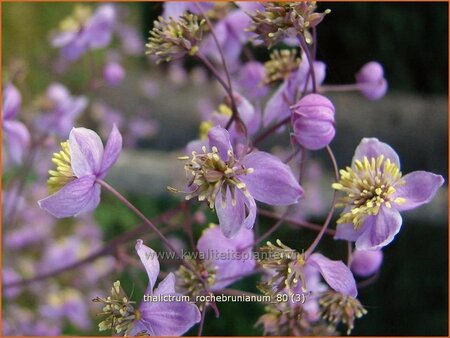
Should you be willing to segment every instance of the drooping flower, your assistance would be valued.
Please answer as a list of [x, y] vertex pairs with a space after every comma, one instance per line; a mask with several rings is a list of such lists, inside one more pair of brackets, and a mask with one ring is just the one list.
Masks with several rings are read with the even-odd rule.
[[230, 239], [223, 236], [219, 227], [215, 225], [203, 231], [202, 235], [199, 239], [197, 245], [200, 254], [204, 256], [207, 265], [213, 268], [215, 273], [215, 280], [210, 290], [220, 290], [233, 283], [240, 278], [254, 269], [256, 263], [252, 254], [252, 244], [254, 240], [254, 235], [253, 230], [246, 229], [242, 229], [234, 238]]
[[272, 205], [288, 205], [296, 203], [303, 194], [303, 190], [293, 175], [290, 168], [273, 155], [260, 151], [256, 151], [246, 154], [240, 148], [236, 154], [231, 144], [229, 131], [219, 126], [215, 126], [209, 131], [208, 138], [209, 147], [203, 145], [202, 152], [192, 151], [192, 158], [187, 156], [182, 158], [191, 160], [185, 165], [186, 172], [192, 176], [189, 185], [189, 191], [186, 199], [197, 197], [199, 201], [205, 200], [211, 208], [215, 208], [223, 234], [230, 239], [237, 234], [242, 226], [251, 229], [254, 224], [256, 216], [256, 207], [255, 200]]
[[323, 148], [331, 142], [335, 135], [335, 119], [334, 121], [335, 110], [334, 106], [328, 98], [318, 94], [309, 94], [304, 97], [293, 106], [291, 107], [292, 111], [292, 123], [294, 131], [294, 136], [298, 143], [307, 149], [316, 150]]
[[400, 212], [412, 209], [431, 201], [438, 189], [444, 182], [443, 176], [423, 171], [415, 171], [404, 176], [400, 171], [400, 160], [395, 151], [388, 145], [375, 138], [364, 138], [356, 149], [352, 162], [352, 166], [340, 171], [340, 181], [331, 185], [335, 189], [346, 194], [342, 199], [342, 204], [345, 208], [337, 222], [338, 224], [335, 239], [342, 239], [350, 241], [355, 241], [357, 250], [374, 250], [379, 249], [389, 244], [400, 230], [402, 223]]
[[73, 14], [61, 22], [60, 27], [60, 31], [51, 37], [51, 42], [54, 47], [61, 48], [61, 54], [63, 58], [73, 61], [76, 60], [88, 50], [93, 49], [97, 49], [105, 47], [110, 43], [116, 18], [116, 11], [113, 5], [105, 4], [98, 7], [95, 12], [91, 15], [91, 8], [86, 6], [80, 5], [76, 7]]
[[102, 179], [106, 176], [109, 169], [117, 160], [122, 147], [122, 138], [120, 133], [114, 125], [104, 149], [101, 139], [94, 131], [84, 128], [73, 128], [70, 134], [68, 141], [61, 143], [61, 152], [55, 153], [52, 160], [56, 166], [56, 170], [49, 170], [50, 177], [48, 181], [48, 185], [51, 195], [39, 201], [39, 206], [57, 218], [61, 218], [75, 216], [81, 213], [91, 211], [96, 208], [100, 201], [100, 184], [95, 180]]
[[9, 84], [4, 87], [3, 92], [2, 117], [2, 126], [7, 140], [8, 148], [8, 155], [14, 163], [19, 164], [22, 162], [24, 154], [30, 143], [30, 135], [26, 126], [22, 122], [15, 120], [21, 104], [21, 94], [13, 84]]
[[356, 75], [356, 79], [358, 87], [363, 95], [370, 100], [377, 100], [383, 97], [386, 93], [388, 85], [386, 80], [384, 77], [384, 71], [382, 65], [377, 62], [373, 61], [364, 65], [359, 71]]
[[363, 277], [369, 276], [373, 274], [379, 270], [383, 261], [383, 253], [381, 250], [367, 251], [355, 250], [352, 255], [351, 268], [352, 272], [356, 275]]
[[72, 96], [66, 87], [58, 83], [52, 83], [48, 88], [45, 96], [40, 102], [40, 109], [43, 114], [36, 118], [35, 123], [37, 129], [44, 133], [49, 134], [55, 133], [58, 137], [67, 137], [77, 118], [86, 108], [88, 104], [88, 99], [84, 96]]
[[[196, 305], [192, 303], [184, 301], [142, 301], [136, 314], [136, 321], [127, 335], [133, 336], [139, 333], [154, 336], [178, 336], [183, 334], [200, 321], [200, 313]], [[156, 252], [143, 244], [142, 240], [138, 240], [136, 246], [136, 250], [146, 270], [149, 279], [149, 283], [145, 294], [154, 296], [165, 295], [171, 295], [174, 299], [182, 295], [175, 291], [175, 277], [173, 273], [169, 273], [164, 280], [159, 283], [158, 287], [154, 289], [160, 268]]]

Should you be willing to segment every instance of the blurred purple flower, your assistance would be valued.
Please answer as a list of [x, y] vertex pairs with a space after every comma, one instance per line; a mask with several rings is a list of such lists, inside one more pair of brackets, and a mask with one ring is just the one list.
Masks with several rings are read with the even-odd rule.
[[19, 164], [22, 162], [24, 154], [30, 143], [30, 135], [28, 129], [23, 123], [16, 120], [16, 116], [19, 111], [21, 103], [21, 94], [13, 84], [8, 84], [3, 88], [2, 119], [2, 126], [7, 140], [8, 150], [8, 155], [14, 163]]
[[346, 194], [342, 201], [345, 208], [337, 222], [338, 224], [335, 239], [342, 239], [356, 242], [356, 250], [374, 250], [379, 249], [389, 244], [400, 230], [402, 223], [401, 211], [409, 210], [430, 202], [444, 181], [443, 176], [423, 171], [416, 171], [403, 176], [400, 170], [400, 161], [398, 155], [388, 144], [381, 142], [375, 138], [364, 138], [356, 149], [351, 166], [341, 171], [341, 178], [339, 182], [333, 184], [333, 188]]
[[103, 72], [103, 76], [105, 81], [109, 86], [114, 87], [119, 86], [123, 81], [125, 77], [125, 72], [124, 68], [120, 65], [120, 63], [113, 61], [109, 61], [105, 66]]
[[384, 77], [384, 71], [382, 65], [377, 62], [373, 61], [364, 65], [359, 71], [356, 75], [356, 80], [361, 92], [367, 99], [372, 100], [377, 100], [381, 98], [386, 94], [388, 86], [386, 79]]
[[211, 290], [215, 291], [220, 290], [233, 283], [244, 276], [255, 268], [256, 263], [253, 257], [252, 246], [254, 239], [254, 235], [253, 230], [246, 229], [242, 229], [234, 238], [230, 239], [223, 236], [219, 227], [215, 225], [204, 230], [197, 244], [198, 251], [205, 257], [207, 264], [215, 270], [215, 280]]
[[197, 196], [200, 201], [206, 200], [211, 208], [215, 207], [222, 232], [226, 237], [231, 238], [235, 236], [243, 226], [249, 229], [253, 227], [256, 216], [256, 208], [255, 199], [270, 205], [288, 205], [296, 203], [303, 194], [303, 190], [293, 175], [290, 168], [276, 157], [265, 152], [257, 151], [246, 154], [240, 149], [235, 153], [231, 144], [230, 135], [227, 130], [219, 126], [215, 126], [210, 130], [208, 135], [209, 147], [204, 146], [201, 153], [193, 152], [192, 159], [185, 166], [186, 171], [193, 175], [189, 188], [190, 192], [185, 198], [189, 199]]
[[105, 47], [110, 43], [114, 26], [116, 19], [116, 10], [114, 6], [110, 4], [105, 4], [99, 6], [92, 15], [89, 7], [80, 5], [75, 8], [73, 15], [65, 19], [61, 24], [60, 31], [51, 37], [51, 42], [53, 47], [60, 48], [62, 57], [71, 61], [76, 60], [84, 54], [88, 50], [93, 49], [97, 49]]
[[95, 181], [105, 177], [109, 169], [118, 159], [122, 146], [122, 137], [116, 126], [114, 125], [104, 149], [101, 139], [94, 131], [84, 128], [73, 128], [70, 134], [68, 142], [62, 143], [63, 150], [59, 153], [55, 153], [54, 161], [57, 166], [57, 171], [50, 171], [51, 176], [48, 182], [50, 188], [55, 191], [52, 195], [39, 201], [39, 206], [57, 218], [61, 218], [75, 216], [81, 213], [90, 211], [96, 208], [100, 201], [100, 184]]
[[121, 41], [122, 49], [126, 54], [135, 56], [139, 56], [144, 54], [144, 49], [145, 43], [143, 38], [138, 30], [134, 26], [123, 24], [117, 25], [116, 31]]
[[380, 250], [371, 251], [367, 251], [355, 250], [352, 255], [351, 268], [354, 274], [363, 277], [367, 277], [373, 274], [379, 270], [383, 261], [383, 252]]
[[[223, 19], [222, 19], [215, 24], [214, 29], [218, 42], [220, 45], [227, 63], [233, 68], [239, 64], [239, 57], [241, 53], [242, 47], [246, 44], [248, 40], [254, 33], [245, 30], [251, 25], [251, 20], [250, 16], [240, 9], [230, 11]], [[212, 35], [209, 35], [205, 40], [200, 49], [204, 54], [221, 63], [221, 56], [215, 41]]]
[[[293, 72], [278, 88], [267, 103], [264, 111], [263, 122], [264, 126], [281, 121], [291, 115], [290, 106], [294, 104], [298, 97], [306, 87], [306, 92], [312, 92], [312, 82], [309, 76], [309, 63], [306, 57], [303, 54], [302, 61], [297, 71]], [[326, 65], [320, 61], [314, 61], [313, 66], [317, 86], [324, 81], [326, 72]]]
[[39, 311], [42, 316], [52, 321], [61, 322], [66, 318], [69, 320], [72, 325], [82, 330], [86, 330], [90, 328], [92, 323], [89, 317], [89, 309], [85, 298], [81, 291], [73, 288], [66, 288], [62, 290], [53, 290], [47, 294], [46, 300], [45, 304], [40, 305]]
[[334, 106], [330, 100], [324, 96], [317, 94], [310, 94], [305, 96], [292, 107], [292, 123], [294, 131], [294, 136], [298, 143], [307, 149], [314, 150], [322, 149], [331, 142], [335, 135], [335, 110]]
[[251, 61], [243, 65], [239, 72], [237, 79], [237, 84], [241, 92], [251, 100], [257, 99], [265, 96], [268, 92], [268, 88], [263, 82], [265, 75], [265, 69], [263, 64], [257, 61]]
[[[180, 301], [164, 302], [142, 301], [139, 307], [140, 317], [134, 324], [128, 335], [133, 336], [144, 331], [147, 335], [154, 336], [178, 336], [183, 334], [187, 331], [200, 320], [200, 313], [196, 305], [192, 303]], [[182, 296], [175, 292], [175, 277], [173, 273], [169, 273], [163, 281], [161, 281], [156, 289], [154, 288], [160, 269], [156, 252], [144, 245], [142, 240], [138, 239], [136, 246], [136, 250], [146, 270], [149, 279], [149, 283], [145, 294], [156, 296], [161, 295]]]
[[[164, 2], [163, 8], [163, 15], [162, 13], [163, 18], [167, 19], [171, 17], [175, 19], [179, 18], [182, 14], [188, 11], [194, 14], [200, 14], [196, 2], [191, 2], [185, 1], [181, 2], [173, 1]], [[201, 7], [204, 11], [207, 11], [215, 6], [213, 2], [197, 2]]]
[[54, 133], [64, 139], [69, 133], [79, 115], [85, 110], [88, 104], [88, 99], [84, 96], [72, 96], [66, 87], [58, 83], [53, 83], [48, 87], [44, 101], [43, 101], [45, 113], [37, 118], [35, 121], [36, 128], [42, 132], [48, 134]]

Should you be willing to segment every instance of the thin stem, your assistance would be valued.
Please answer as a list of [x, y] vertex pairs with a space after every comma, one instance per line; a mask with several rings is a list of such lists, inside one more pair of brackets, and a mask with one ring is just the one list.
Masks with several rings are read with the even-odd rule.
[[[294, 220], [286, 217], [284, 220], [287, 224], [288, 223], [304, 228], [319, 232], [322, 230], [322, 226], [320, 225], [304, 221], [298, 220]], [[278, 219], [281, 217], [280, 216], [273, 212], [259, 208], [258, 210], [258, 214], [263, 216], [266, 217], [274, 219]], [[335, 232], [334, 230], [330, 229], [326, 229], [325, 232], [327, 235], [334, 236]]]
[[313, 62], [314, 61], [308, 46], [303, 36], [298, 34], [298, 38], [301, 46], [304, 51], [308, 61], [309, 65], [309, 71], [312, 82], [313, 90], [314, 94], [315, 93], [317, 88], [316, 85], [316, 80]]
[[347, 262], [347, 266], [350, 267], [352, 262], [352, 257], [353, 251], [352, 246], [352, 242], [348, 241], [347, 244], [347, 255], [348, 253]]
[[218, 49], [227, 80], [228, 86], [230, 93], [230, 98], [232, 109], [232, 115], [227, 123], [225, 128], [228, 129], [233, 121], [234, 120], [239, 123], [243, 125], [238, 112], [237, 107], [233, 93], [232, 84], [230, 74], [224, 54], [222, 47], [220, 44], [212, 24], [208, 17], [200, 5], [196, 2], [195, 4], [197, 8], [202, 15], [206, 22], [209, 28], [214, 41]]
[[205, 304], [205, 307], [201, 313], [201, 318], [199, 326], [198, 335], [198, 336], [202, 336], [202, 333], [204, 325], [206, 314], [207, 308], [207, 304]]
[[355, 84], [348, 84], [328, 85], [323, 85], [319, 86], [318, 91], [321, 92], [341, 92], [358, 91], [362, 88], [361, 84], [353, 83]]
[[[337, 200], [337, 190], [335, 190], [333, 194], [333, 198], [331, 207], [326, 219], [323, 225], [321, 230], [305, 253], [305, 257], [308, 257], [315, 249], [319, 243], [325, 232], [332, 218], [335, 208]], [[335, 157], [330, 147], [328, 145], [326, 148], [332, 162], [336, 181], [339, 181], [338, 167], [337, 164]]]
[[198, 52], [195, 55], [208, 69], [214, 76], [225, 90], [230, 97], [232, 96], [232, 92], [229, 87], [225, 81], [214, 66], [202, 53]]
[[290, 121], [291, 117], [290, 116], [282, 120], [261, 134], [262, 135], [257, 136], [253, 143], [254, 147], [255, 146], [264, 140], [274, 132], [280, 128], [282, 126], [286, 124]]
[[377, 273], [370, 277], [365, 280], [361, 281], [362, 282], [357, 283], [357, 288], [360, 289], [364, 288], [371, 285], [372, 284], [377, 281], [380, 276], [380, 272], [378, 271]]
[[181, 256], [175, 248], [152, 222], [139, 210], [132, 204], [122, 195], [110, 185], [101, 179], [95, 180], [103, 187], [110, 192], [126, 206], [134, 213], [150, 228], [154, 231], [167, 247], [177, 255], [181, 260], [183, 265], [184, 265], [189, 269], [195, 273], [197, 273], [196, 269], [187, 261]]

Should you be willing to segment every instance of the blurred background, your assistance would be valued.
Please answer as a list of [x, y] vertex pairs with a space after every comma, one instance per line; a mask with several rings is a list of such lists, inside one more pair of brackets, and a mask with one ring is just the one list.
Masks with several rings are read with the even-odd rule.
[[[49, 45], [49, 34], [56, 29], [63, 18], [71, 13], [76, 3], [2, 3], [2, 83], [18, 72], [17, 85], [23, 96], [22, 120], [31, 121], [38, 115], [37, 100], [52, 82], [61, 82], [75, 95], [86, 95], [91, 103], [76, 125], [110, 130], [95, 117], [105, 111], [131, 119], [139, 114], [152, 126], [143, 136], [133, 139], [108, 177], [109, 181], [134, 202], [146, 215], [153, 217], [177, 204], [180, 198], [166, 192], [166, 185], [180, 186], [184, 175], [182, 167], [174, 159], [181, 154], [186, 143], [198, 137], [198, 126], [202, 118], [201, 107], [208, 106], [210, 97], [214, 108], [221, 91], [200, 65], [190, 59], [180, 63], [155, 65], [137, 48], [135, 54], [119, 57], [126, 74], [123, 84], [114, 88], [100, 86], [94, 93], [86, 89], [92, 70], [100, 72], [102, 60], [111, 57], [111, 50], [98, 50], [68, 66], [58, 62], [58, 51]], [[319, 11], [328, 8], [332, 11], [318, 27], [317, 59], [327, 63], [326, 84], [353, 83], [355, 74], [364, 63], [375, 59], [383, 65], [389, 85], [388, 94], [380, 101], [369, 102], [358, 93], [334, 93], [329, 95], [337, 110], [337, 136], [331, 145], [335, 152], [340, 166], [349, 165], [355, 148], [362, 137], [376, 137], [392, 146], [402, 159], [402, 171], [426, 170], [443, 175], [448, 182], [448, 3], [319, 3]], [[360, 290], [360, 299], [369, 314], [357, 321], [352, 335], [448, 335], [448, 206], [447, 183], [431, 204], [403, 215], [403, 227], [393, 243], [384, 249], [384, 262], [376, 282]], [[253, 325], [264, 312], [261, 304], [220, 304], [221, 318], [216, 320], [212, 312], [207, 313], [204, 335], [260, 335], [263, 331]], [[92, 216], [103, 232], [103, 241], [107, 241], [136, 226], [138, 220], [110, 196], [103, 193], [102, 203]], [[153, 22], [162, 12], [162, 3], [117, 3], [124, 22], [135, 28], [143, 47]], [[146, 285], [146, 276], [142, 271], [121, 266], [116, 262], [113, 269], [102, 279], [106, 288], [98, 287], [97, 293], [106, 292], [116, 279], [120, 279], [128, 290], [133, 289], [137, 301], [144, 291], [136, 281]], [[312, 240], [314, 233], [287, 226], [275, 234], [285, 243], [300, 250]], [[317, 181], [322, 193], [332, 195], [326, 189], [331, 181], [327, 157], [320, 152], [311, 156], [311, 160], [323, 169], [323, 180]], [[335, 259], [346, 257], [346, 244], [327, 239], [321, 243], [319, 250]], [[8, 310], [18, 304], [35, 312], [40, 306], [26, 299], [27, 291], [16, 298], [3, 298], [3, 316], [9, 316]], [[99, 334], [95, 327], [83, 330], [69, 322], [62, 325], [61, 334]], [[280, 145], [289, 145], [284, 133], [270, 139], [261, 146], [267, 150], [280, 151]], [[251, 277], [234, 284], [233, 288], [257, 292], [255, 285], [258, 277]], [[308, 216], [310, 221], [322, 223], [328, 207], [324, 206]], [[9, 265], [14, 253], [3, 245], [3, 265]], [[256, 231], [262, 232], [274, 222], [261, 217]], [[260, 47], [253, 50], [257, 59], [265, 61], [269, 54]], [[188, 240], [182, 229], [172, 233], [184, 246]], [[216, 222], [215, 216], [202, 206], [207, 221]], [[126, 40], [115, 39], [113, 45], [118, 51]], [[205, 225], [197, 224], [194, 229], [197, 239]], [[133, 241], [124, 245], [124, 250], [132, 253]], [[12, 173], [6, 170], [3, 176], [4, 183]], [[7, 224], [3, 224], [3, 234], [9, 229]], [[54, 234], [60, 239], [67, 234]], [[129, 134], [133, 134], [133, 129], [128, 125]], [[158, 247], [157, 241], [148, 242]]]

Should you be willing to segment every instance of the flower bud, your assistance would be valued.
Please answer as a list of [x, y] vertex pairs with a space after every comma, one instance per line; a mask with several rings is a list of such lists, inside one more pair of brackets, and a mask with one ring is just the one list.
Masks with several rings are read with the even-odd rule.
[[117, 86], [121, 84], [125, 76], [125, 71], [121, 65], [119, 63], [115, 62], [108, 62], [105, 67], [103, 72], [104, 78], [107, 84], [113, 87]]
[[301, 99], [298, 103], [291, 107], [292, 113], [292, 120], [294, 132], [294, 136], [299, 144], [310, 150], [317, 150], [325, 147], [331, 142], [335, 135], [335, 122], [334, 118], [335, 110], [334, 106], [331, 101], [322, 95], [314, 94], [309, 94]]
[[367, 99], [372, 100], [377, 100], [383, 97], [386, 93], [388, 85], [386, 80], [384, 77], [384, 71], [382, 65], [377, 62], [373, 61], [364, 65], [359, 71], [356, 75], [356, 80], [361, 92]]
[[355, 250], [352, 257], [351, 269], [353, 273], [357, 275], [362, 277], [366, 277], [371, 275], [378, 271], [382, 263], [383, 259], [383, 252], [379, 250], [375, 251], [365, 251]]

